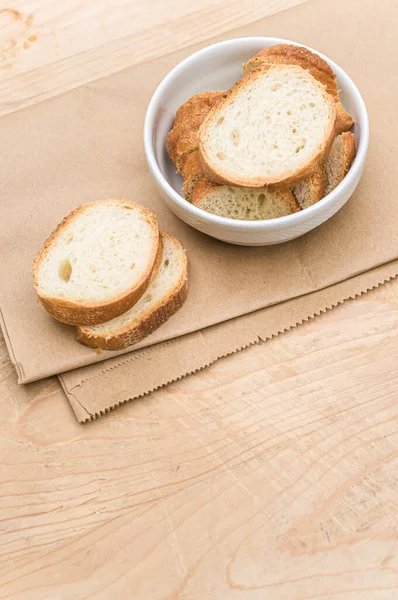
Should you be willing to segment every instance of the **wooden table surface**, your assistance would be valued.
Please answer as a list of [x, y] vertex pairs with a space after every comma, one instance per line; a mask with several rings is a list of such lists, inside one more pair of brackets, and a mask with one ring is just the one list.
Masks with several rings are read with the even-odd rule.
[[[392, 600], [398, 598], [398, 426], [398, 283], [397, 279], [265, 344], [254, 346], [143, 399], [129, 403], [100, 420], [84, 426], [77, 423], [55, 377], [19, 388], [4, 343], [0, 346], [0, 599], [42, 599], [245, 600]], [[10, 112], [125, 67], [162, 54], [296, 4], [301, 0], [199, 0], [195, 3], [159, 0], [148, 3], [137, 0], [14, 0], [0, 7], [0, 115]]]

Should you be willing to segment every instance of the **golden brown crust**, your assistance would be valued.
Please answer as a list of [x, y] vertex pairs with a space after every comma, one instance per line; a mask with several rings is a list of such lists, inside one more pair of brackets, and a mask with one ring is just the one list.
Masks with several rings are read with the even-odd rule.
[[170, 157], [178, 172], [180, 171], [184, 155], [191, 152], [197, 148], [199, 127], [209, 112], [213, 107], [226, 93], [218, 91], [216, 92], [208, 92], [196, 95], [181, 106], [177, 111], [173, 127], [169, 133], [166, 140], [166, 147]]
[[198, 148], [192, 152], [186, 155], [182, 161], [181, 168], [181, 174], [184, 179], [187, 180], [191, 177], [196, 175], [197, 173], [202, 172], [202, 165]]
[[198, 150], [194, 150], [194, 151], [186, 155], [182, 163], [181, 172], [184, 182], [182, 190], [184, 196], [186, 200], [191, 201], [192, 191], [197, 182], [203, 175], [203, 170], [199, 152]]
[[[86, 330], [84, 327], [77, 327], [76, 338], [79, 342], [93, 348], [98, 348], [110, 350], [117, 350], [129, 347], [139, 342], [160, 326], [179, 310], [187, 297], [188, 287], [188, 262], [185, 252], [182, 252], [185, 258], [183, 272], [177, 285], [171, 293], [141, 317], [138, 323], [134, 326], [128, 325], [116, 335], [107, 335], [96, 334]], [[162, 236], [167, 236], [172, 239], [174, 243], [181, 247], [180, 243], [168, 233], [162, 231]]]
[[[332, 145], [335, 135], [335, 129], [336, 107], [332, 97], [326, 92], [324, 86], [317, 81], [313, 80], [320, 90], [329, 109], [329, 123], [323, 143], [321, 144], [317, 153], [312, 160], [301, 168], [293, 171], [287, 172], [283, 176], [273, 177], [265, 175], [261, 177], [246, 179], [231, 174], [223, 175], [212, 166], [207, 155], [203, 139], [206, 135], [209, 124], [215, 117], [220, 108], [233, 101], [234, 97], [251, 82], [260, 77], [270, 70], [282, 70], [286, 68], [286, 65], [263, 65], [258, 68], [253, 70], [247, 75], [235, 84], [229, 91], [225, 98], [220, 100], [216, 105], [209, 113], [200, 127], [199, 134], [199, 149], [204, 172], [205, 176], [217, 183], [247, 187], [261, 187], [265, 185], [271, 185], [276, 189], [290, 187], [305, 177], [310, 176], [314, 173], [318, 164], [327, 153]], [[301, 67], [288, 65], [295, 69], [301, 69]]]
[[[219, 189], [224, 187], [209, 180], [204, 177], [202, 177], [196, 184], [193, 189], [191, 203], [196, 206], [200, 207], [201, 204], [208, 194]], [[300, 211], [300, 206], [291, 190], [280, 190], [279, 195], [289, 206], [292, 212], [292, 213]]]
[[184, 123], [188, 119], [195, 115], [199, 116], [212, 108], [215, 102], [216, 102], [222, 97], [225, 92], [221, 91], [215, 91], [211, 92], [206, 92], [197, 94], [180, 106], [175, 115], [174, 126]]
[[[327, 173], [324, 161], [321, 160], [312, 176], [297, 183], [293, 188], [293, 193], [298, 203], [302, 209], [308, 208], [323, 198], [327, 183]], [[305, 200], [301, 199], [305, 195]]]
[[297, 65], [309, 71], [313, 77], [325, 86], [328, 93], [337, 98], [338, 96], [338, 89], [335, 75], [329, 64], [318, 55], [303, 47], [286, 44], [279, 44], [264, 49], [249, 59], [249, 61], [243, 65], [244, 76], [252, 70], [264, 63]]
[[342, 134], [344, 151], [344, 173], [343, 178], [347, 174], [356, 155], [356, 137], [354, 133], [350, 132], [346, 132]]
[[163, 254], [163, 244], [162, 235], [159, 235], [159, 241], [158, 248], [153, 268], [152, 270], [150, 279], [149, 284], [150, 285], [156, 277], [159, 271], [159, 269], [161, 265]]
[[345, 110], [342, 104], [341, 104], [340, 100], [336, 100], [336, 111], [335, 134], [336, 136], [344, 132], [348, 132], [351, 128], [353, 126], [354, 122], [352, 118]]
[[73, 325], [95, 325], [111, 319], [125, 312], [135, 304], [145, 291], [150, 283], [152, 272], [158, 259], [159, 243], [159, 231], [156, 216], [152, 211], [131, 201], [124, 199], [108, 199], [108, 200], [90, 203], [95, 204], [111, 202], [128, 205], [135, 209], [139, 209], [154, 230], [154, 244], [149, 262], [150, 268], [129, 291], [116, 297], [108, 302], [78, 303], [59, 298], [46, 296], [40, 292], [38, 285], [38, 272], [41, 263], [58, 236], [64, 229], [84, 211], [88, 204], [80, 206], [67, 215], [49, 237], [35, 258], [32, 271], [35, 290], [45, 310], [58, 321]]
[[181, 160], [184, 154], [190, 153], [197, 148], [198, 142], [198, 133], [199, 127], [202, 121], [197, 117], [187, 120], [186, 124], [181, 124], [172, 129], [167, 136], [166, 145], [169, 155], [176, 168], [177, 173], [181, 171]]

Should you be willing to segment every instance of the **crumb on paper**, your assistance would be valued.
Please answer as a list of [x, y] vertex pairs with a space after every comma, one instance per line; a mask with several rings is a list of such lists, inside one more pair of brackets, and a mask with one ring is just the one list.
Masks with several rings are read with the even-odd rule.
[[36, 299], [36, 304], [40, 304], [41, 302], [40, 298], [38, 296]]
[[96, 354], [98, 355], [102, 354], [102, 349], [100, 348], [96, 348]]
[[29, 35], [28, 41], [33, 42], [35, 42], [37, 39], [37, 35], [31, 35], [30, 37]]
[[23, 45], [24, 50], [25, 49], [29, 49], [30, 46], [28, 42], [25, 41]]

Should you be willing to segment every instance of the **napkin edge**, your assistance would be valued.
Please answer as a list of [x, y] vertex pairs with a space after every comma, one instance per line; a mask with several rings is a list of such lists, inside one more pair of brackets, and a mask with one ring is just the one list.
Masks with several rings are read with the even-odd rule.
[[[110, 406], [95, 412], [91, 412], [78, 400], [73, 392], [77, 388], [81, 388], [89, 381], [139, 358], [146, 354], [150, 354], [152, 346], [148, 348], [138, 355], [129, 356], [116, 364], [105, 368], [95, 375], [91, 375], [69, 389], [61, 373], [57, 377], [71, 405], [77, 419], [82, 424], [94, 421], [129, 401], [141, 398], [170, 384], [174, 383], [188, 376], [198, 372], [210, 366], [219, 360], [257, 344], [263, 343], [291, 330], [326, 313], [349, 300], [354, 300], [398, 277], [398, 268], [390, 275], [357, 291], [346, 294], [329, 304], [324, 305], [297, 321], [292, 322], [283, 327], [278, 327], [272, 332], [263, 336], [258, 334], [253, 338], [233, 349], [222, 353], [206, 360], [198, 366], [188, 371], [182, 370], [181, 374], [164, 381], [158, 385], [149, 387], [144, 391], [121, 400]], [[165, 345], [170, 344], [173, 340], [161, 343]]]

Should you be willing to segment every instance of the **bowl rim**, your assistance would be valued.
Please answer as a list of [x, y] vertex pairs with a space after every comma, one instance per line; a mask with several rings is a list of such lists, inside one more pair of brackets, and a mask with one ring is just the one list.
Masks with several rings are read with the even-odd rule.
[[[369, 124], [368, 115], [365, 103], [357, 87], [348, 74], [338, 65], [322, 53], [303, 44], [286, 39], [262, 36], [233, 38], [209, 45], [188, 56], [180, 62], [165, 76], [156, 89], [150, 101], [146, 112], [144, 124], [144, 149], [148, 165], [153, 176], [168, 197], [184, 211], [190, 213], [192, 217], [198, 218], [212, 224], [233, 229], [262, 230], [273, 231], [306, 222], [308, 218], [314, 217], [336, 201], [337, 201], [344, 189], [352, 187], [360, 176], [366, 158], [369, 142]], [[191, 61], [200, 57], [204, 57], [218, 49], [226, 49], [230, 46], [246, 42], [271, 45], [278, 44], [292, 44], [305, 47], [319, 56], [329, 64], [339, 79], [344, 79], [344, 87], [353, 98], [358, 107], [360, 128], [360, 137], [355, 158], [347, 174], [334, 190], [315, 204], [296, 213], [268, 220], [258, 220], [254, 221], [238, 219], [233, 219], [212, 214], [193, 205], [174, 190], [162, 173], [156, 160], [153, 141], [153, 133], [158, 105], [164, 92], [185, 69]]]

